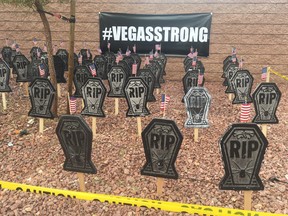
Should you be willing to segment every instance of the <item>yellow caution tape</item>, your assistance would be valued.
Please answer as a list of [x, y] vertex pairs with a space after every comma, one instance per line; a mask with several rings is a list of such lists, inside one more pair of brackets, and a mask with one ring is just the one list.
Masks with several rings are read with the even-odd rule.
[[277, 72], [270, 68], [269, 67], [269, 71], [278, 76], [286, 80], [287, 81], [288, 81], [288, 77], [281, 74], [282, 73]]
[[157, 200], [144, 199], [140, 198], [134, 198], [102, 194], [98, 194], [65, 190], [35, 186], [28, 185], [17, 183], [2, 181], [0, 181], [0, 189], [5, 189], [36, 193], [39, 194], [46, 194], [56, 196], [60, 196], [69, 198], [93, 201], [105, 202], [113, 204], [119, 204], [133, 206], [151, 208], [158, 210], [162, 210], [166, 211], [186, 213], [210, 216], [228, 216], [232, 215], [245, 216], [284, 216], [284, 214], [277, 214], [261, 212], [250, 211], [226, 208], [207, 206], [195, 205], [173, 202], [169, 202]]

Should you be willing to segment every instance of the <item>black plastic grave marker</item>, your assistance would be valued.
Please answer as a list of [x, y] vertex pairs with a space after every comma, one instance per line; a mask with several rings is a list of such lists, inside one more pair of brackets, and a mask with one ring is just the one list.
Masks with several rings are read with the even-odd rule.
[[148, 86], [144, 80], [142, 78], [138, 77], [129, 77], [127, 81], [125, 88], [125, 95], [128, 105], [128, 109], [126, 113], [127, 118], [128, 117], [135, 116], [145, 116], [150, 114], [150, 113], [147, 107]]
[[221, 152], [224, 163], [225, 174], [220, 183], [220, 189], [229, 190], [263, 190], [264, 187], [259, 177], [259, 173], [262, 161], [264, 157], [265, 152], [268, 142], [262, 132], [256, 124], [246, 123], [240, 124], [234, 124], [230, 126], [223, 136], [220, 141]]
[[155, 81], [155, 86], [153, 87], [157, 88], [161, 88], [160, 82], [161, 68], [160, 64], [156, 61], [152, 60], [151, 62], [150, 60], [150, 63], [144, 66], [144, 69], [150, 69], [155, 76], [156, 80]]
[[64, 71], [68, 71], [68, 62], [69, 54], [67, 50], [65, 49], [58, 49], [56, 53], [56, 55], [60, 57], [63, 61], [65, 64], [65, 66]]
[[[230, 65], [228, 64], [232, 62], [232, 56], [229, 56], [227, 57], [226, 58], [223, 62], [223, 72], [228, 69], [226, 68]], [[239, 63], [237, 58], [236, 57], [236, 62]]]
[[69, 115], [62, 115], [60, 119], [56, 129], [56, 133], [61, 145], [65, 155], [65, 161], [63, 166], [64, 170], [85, 173], [89, 173], [96, 174], [97, 171], [95, 166], [91, 160], [92, 140], [92, 132], [88, 125], [82, 117], [83, 116]]
[[30, 53], [31, 61], [36, 60], [38, 59], [37, 52], [37, 51], [40, 52], [40, 56], [41, 58], [42, 49], [39, 47], [32, 47], [30, 51]]
[[27, 82], [29, 81], [28, 72], [28, 66], [30, 63], [29, 61], [24, 55], [20, 54], [21, 55], [16, 55], [13, 60], [13, 66], [16, 71], [17, 75], [16, 82]]
[[229, 65], [224, 73], [225, 77], [224, 76], [223, 86], [227, 86], [226, 91], [225, 89], [225, 93], [234, 93], [234, 91], [233, 87], [231, 83], [231, 81], [236, 72], [239, 70], [239, 64], [237, 61], [236, 63], [230, 62]]
[[57, 83], [66, 83], [66, 80], [64, 76], [65, 68], [65, 64], [61, 57], [57, 55], [53, 55], [54, 64], [55, 68]]
[[91, 116], [101, 117], [105, 117], [105, 114], [102, 108], [106, 94], [106, 90], [105, 86], [100, 78], [88, 78], [87, 80], [82, 87], [82, 96], [84, 100], [84, 107], [82, 110], [81, 114]]
[[47, 78], [48, 76], [48, 68], [46, 64], [39, 59], [35, 59], [37, 60], [32, 60], [29, 65], [28, 68], [28, 78], [30, 82], [34, 80], [36, 78], [41, 77], [39, 67], [40, 65], [42, 69], [43, 69], [45, 74], [43, 75], [45, 76], [41, 76]]
[[108, 80], [110, 89], [107, 96], [110, 97], [125, 97], [124, 88], [125, 85], [128, 77], [126, 73], [123, 68], [124, 67], [114, 65], [108, 74]]
[[135, 53], [131, 53], [130, 56], [134, 59], [134, 63], [135, 61], [137, 65], [137, 72], [140, 68], [141, 64], [141, 56], [140, 58], [139, 54]]
[[106, 73], [107, 74], [108, 74], [114, 64], [115, 64], [116, 58], [115, 54], [112, 52], [106, 52], [104, 56], [107, 62]]
[[[90, 50], [88, 49], [81, 49], [79, 53], [82, 55], [82, 59], [83, 65], [88, 65], [92, 63], [92, 54]], [[89, 57], [87, 56], [87, 52], [89, 53]]]
[[132, 76], [132, 68], [131, 70], [127, 62], [123, 60], [122, 60], [117, 63], [119, 64], [116, 63], [112, 66], [116, 65], [117, 66], [121, 66], [124, 70], [126, 73], [128, 77]]
[[154, 91], [155, 81], [156, 80], [155, 76], [150, 69], [139, 69], [137, 73], [137, 76], [143, 78], [143, 79], [146, 83], [148, 86], [148, 95], [147, 100], [148, 102], [152, 102], [156, 101], [156, 99], [154, 95]]
[[161, 83], [165, 83], [165, 81], [163, 77], [164, 73], [164, 64], [160, 58], [154, 58], [153, 60], [158, 62], [160, 66], [161, 69], [160, 72], [159, 82]]
[[12, 59], [13, 61], [12, 56], [12, 48], [7, 46], [4, 46], [2, 49], [1, 53], [2, 55], [3, 60], [10, 66], [8, 67], [12, 67]]
[[208, 114], [211, 102], [211, 97], [206, 88], [202, 87], [192, 87], [186, 94], [184, 97], [185, 106], [187, 111], [188, 118], [183, 126], [188, 127], [197, 127], [204, 128], [209, 127], [208, 116]]
[[96, 67], [97, 73], [97, 75], [96, 76], [104, 80], [107, 80], [108, 76], [107, 78], [107, 69], [106, 71], [107, 66], [107, 62], [103, 55], [96, 55], [94, 58], [94, 63]]
[[123, 59], [123, 61], [125, 61], [129, 67], [129, 71], [131, 74], [128, 75], [131, 76], [132, 76], [132, 64], [133, 65], [135, 60], [134, 59], [131, 55], [129, 56], [125, 56]]
[[276, 111], [281, 97], [281, 93], [279, 89], [275, 83], [261, 83], [256, 89], [252, 95], [253, 99], [254, 107], [256, 112], [256, 116], [254, 117], [252, 121], [253, 123], [262, 124], [275, 124], [279, 122], [277, 117], [276, 116]]
[[163, 75], [166, 75], [166, 71], [165, 68], [166, 70], [167, 58], [164, 53], [159, 53], [159, 56], [158, 57], [160, 58], [164, 65], [163, 70]]
[[86, 81], [89, 77], [93, 77], [87, 66], [83, 65], [79, 65], [75, 67], [74, 72], [74, 79], [73, 79], [75, 87], [76, 91], [75, 89], [74, 97], [82, 97], [82, 89], [81, 91], [82, 86]]
[[10, 73], [10, 68], [6, 62], [0, 58], [0, 92], [10, 92], [12, 91], [9, 85]]
[[55, 90], [51, 83], [48, 79], [44, 78], [37, 78], [32, 82], [30, 83], [29, 88], [29, 94], [30, 100], [32, 107], [27, 115], [30, 116], [42, 118], [54, 118], [53, 113], [50, 111], [55, 94]]
[[145, 175], [159, 177], [174, 179], [178, 179], [178, 174], [175, 168], [175, 163], [183, 138], [182, 134], [174, 121], [165, 119], [153, 119], [142, 132], [142, 140], [145, 152], [146, 162], [144, 166], [141, 170], [141, 175]]
[[252, 76], [248, 70], [238, 70], [233, 77], [231, 81], [231, 83], [233, 86], [235, 97], [232, 102], [232, 104], [237, 104], [250, 103], [253, 101], [251, 95], [250, 96], [252, 86], [253, 84], [253, 80], [254, 80]]
[[[191, 87], [197, 87], [198, 85], [198, 76], [199, 70], [195, 69], [191, 69], [187, 71], [182, 79], [183, 87], [184, 91], [184, 95], [188, 92]], [[184, 102], [184, 97], [182, 98], [182, 102]]]

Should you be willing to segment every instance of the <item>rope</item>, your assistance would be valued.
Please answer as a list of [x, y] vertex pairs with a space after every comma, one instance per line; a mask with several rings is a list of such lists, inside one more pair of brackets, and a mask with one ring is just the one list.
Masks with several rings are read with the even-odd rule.
[[280, 73], [275, 71], [270, 68], [269, 67], [269, 71], [278, 76], [286, 80], [287, 81], [288, 81], [288, 77], [283, 75]]

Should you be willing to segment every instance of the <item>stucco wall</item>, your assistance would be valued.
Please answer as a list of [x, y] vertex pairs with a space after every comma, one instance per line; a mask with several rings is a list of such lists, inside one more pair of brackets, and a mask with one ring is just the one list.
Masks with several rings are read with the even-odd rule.
[[[98, 16], [99, 12], [109, 12], [159, 14], [188, 13], [209, 12], [213, 12], [210, 45], [210, 56], [207, 58], [202, 58], [206, 71], [205, 78], [209, 81], [221, 81], [221, 77], [222, 62], [227, 55], [230, 54], [232, 46], [236, 46], [238, 52], [238, 56], [243, 56], [245, 62], [244, 66], [253, 74], [257, 80], [260, 76], [260, 71], [263, 65], [268, 64], [275, 70], [287, 75], [288, 39], [288, 0], [244, 0], [240, 1], [230, 0], [179, 0], [175, 1], [169, 0], [110, 0], [78, 0], [76, 11], [76, 32], [75, 37], [76, 41], [75, 45], [77, 50], [84, 47], [84, 41], [87, 47], [91, 49], [93, 55], [99, 44]], [[43, 26], [38, 14], [30, 9], [16, 8], [9, 6], [0, 5], [0, 45], [5, 44], [5, 38], [15, 39], [21, 46], [21, 50], [27, 56], [32, 45], [32, 38], [35, 37], [42, 40], [41, 45], [44, 41]], [[69, 24], [57, 19], [53, 17], [49, 17], [54, 44], [58, 45], [62, 39], [65, 43], [64, 47], [68, 49], [69, 33]], [[183, 75], [183, 58], [169, 58], [167, 68], [167, 79], [181, 79]], [[51, 3], [45, 7], [47, 11], [59, 13], [69, 18], [70, 4], [65, 4]]]

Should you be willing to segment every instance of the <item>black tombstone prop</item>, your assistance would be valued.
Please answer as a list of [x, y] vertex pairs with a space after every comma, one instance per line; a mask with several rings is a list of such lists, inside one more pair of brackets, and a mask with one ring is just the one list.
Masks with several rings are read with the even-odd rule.
[[183, 138], [182, 134], [174, 121], [165, 119], [153, 119], [142, 132], [142, 140], [144, 148], [146, 160], [145, 164], [141, 170], [141, 175], [145, 175], [159, 177], [174, 179], [178, 179], [178, 174], [175, 168], [175, 163]]
[[120, 66], [124, 69], [124, 70], [126, 73], [128, 77], [132, 76], [132, 68], [131, 70], [127, 62], [123, 60], [122, 60], [117, 63], [119, 64], [115, 63], [113, 66], [115, 65]]
[[86, 81], [89, 77], [93, 77], [89, 70], [87, 66], [83, 65], [79, 65], [75, 67], [74, 72], [74, 77], [73, 82], [74, 80], [75, 90], [74, 97], [82, 97], [82, 89], [81, 91], [82, 86]]
[[[191, 87], [197, 87], [198, 85], [198, 78], [199, 70], [195, 69], [191, 69], [187, 71], [182, 79], [183, 87], [184, 91], [184, 95], [189, 91]], [[184, 97], [182, 98], [182, 102], [184, 102]]]
[[191, 127], [204, 128], [209, 127], [208, 116], [208, 114], [211, 102], [211, 97], [206, 88], [202, 87], [192, 87], [187, 93], [184, 97], [185, 106], [187, 111], [188, 118], [183, 126], [187, 127]]
[[129, 68], [129, 71], [131, 74], [128, 75], [131, 76], [132, 76], [132, 71], [132, 66], [134, 63], [135, 62], [133, 57], [130, 55], [131, 56], [126, 56], [123, 58], [123, 62], [124, 60], [127, 64]]
[[65, 67], [64, 66], [64, 71], [68, 71], [68, 64], [69, 54], [67, 50], [65, 49], [58, 49], [56, 53], [56, 55], [60, 57], [64, 63]]
[[30, 83], [29, 88], [29, 94], [30, 100], [32, 107], [27, 115], [30, 116], [42, 118], [54, 118], [53, 113], [50, 111], [55, 94], [55, 90], [51, 83], [48, 79], [44, 78], [37, 78], [32, 82]]
[[105, 117], [105, 114], [102, 108], [106, 94], [107, 90], [106, 90], [105, 86], [100, 78], [96, 78], [92, 77], [94, 78], [88, 78], [87, 80], [82, 87], [82, 95], [84, 102], [84, 107], [81, 112], [82, 115], [94, 116], [99, 117]]
[[138, 77], [129, 77], [127, 81], [125, 88], [125, 95], [128, 105], [128, 109], [126, 113], [126, 117], [137, 116], [145, 116], [150, 114], [150, 113], [147, 107], [148, 86], [144, 80], [142, 78]]
[[110, 89], [107, 96], [110, 97], [125, 97], [124, 87], [126, 84], [127, 78], [128, 78], [127, 74], [121, 66], [116, 66], [116, 65], [112, 67], [108, 74], [108, 81]]
[[159, 56], [158, 56], [161, 60], [162, 61], [164, 66], [163, 69], [163, 75], [166, 75], [166, 71], [165, 68], [166, 70], [167, 58], [164, 53], [159, 53]]
[[150, 69], [139, 69], [137, 72], [137, 76], [143, 78], [143, 79], [146, 83], [148, 86], [148, 93], [147, 102], [152, 102], [156, 101], [156, 99], [154, 95], [154, 91], [155, 81], [156, 80], [155, 76]]
[[234, 124], [230, 126], [221, 139], [220, 144], [222, 156], [224, 163], [225, 174], [220, 183], [220, 189], [229, 190], [263, 190], [264, 187], [259, 177], [259, 173], [262, 161], [264, 157], [265, 152], [268, 142], [266, 138], [262, 132], [256, 124], [246, 123], [240, 124]]
[[13, 60], [12, 57], [12, 48], [7, 46], [4, 46], [2, 49], [1, 53], [2, 55], [3, 60], [10, 66], [8, 67], [13, 67], [12, 60]]
[[[37, 60], [32, 60], [29, 65], [28, 68], [28, 78], [30, 82], [34, 80], [36, 78], [42, 77], [47, 78], [48, 76], [48, 66], [43, 62], [39, 59], [35, 59]], [[39, 66], [43, 69], [45, 73], [44, 76], [40, 76], [40, 73]]]
[[232, 102], [232, 104], [239, 104], [250, 103], [253, 101], [251, 95], [250, 96], [252, 86], [253, 84], [253, 80], [254, 80], [252, 76], [248, 70], [237, 70], [231, 81], [231, 83], [233, 87], [235, 96]]
[[96, 67], [97, 73], [97, 75], [96, 76], [104, 80], [107, 80], [108, 76], [107, 78], [107, 62], [103, 55], [96, 55], [94, 58], [94, 63]]
[[58, 83], [66, 83], [66, 79], [64, 77], [65, 67], [65, 63], [60, 56], [56, 55], [53, 55], [54, 64], [56, 75], [57, 84]]
[[82, 117], [83, 116], [69, 115], [62, 115], [60, 119], [56, 129], [56, 133], [61, 145], [65, 155], [65, 161], [63, 166], [64, 170], [85, 173], [89, 173], [96, 174], [97, 171], [95, 166], [91, 160], [92, 140], [92, 132], [88, 125]]
[[154, 87], [157, 88], [161, 88], [160, 79], [161, 72], [161, 68], [160, 64], [156, 61], [153, 60], [148, 62], [150, 63], [146, 65], [145, 64], [144, 69], [150, 69], [155, 76], [155, 78], [156, 78]]
[[275, 124], [279, 122], [276, 113], [277, 108], [280, 101], [281, 95], [281, 93], [279, 89], [275, 83], [261, 83], [256, 89], [252, 95], [253, 99], [254, 106], [256, 114], [252, 121], [253, 123], [262, 124]]
[[161, 83], [165, 83], [165, 81], [163, 77], [164, 73], [164, 68], [165, 70], [164, 65], [164, 64], [162, 60], [158, 57], [156, 58], [154, 58], [153, 61], [157, 61], [160, 66], [161, 69], [160, 72], [159, 82]]
[[16, 55], [13, 60], [13, 64], [14, 68], [16, 71], [17, 75], [16, 82], [27, 82], [29, 81], [28, 72], [28, 67], [30, 63], [29, 61], [24, 55], [20, 54], [21, 55]]
[[239, 69], [239, 63], [237, 62], [235, 63], [231, 62], [224, 73], [225, 75], [224, 81], [223, 82], [223, 86], [227, 86], [226, 91], [225, 89], [225, 93], [234, 93], [234, 91], [233, 87], [231, 83], [231, 81], [233, 77]]
[[135, 61], [137, 65], [137, 72], [140, 68], [141, 64], [141, 56], [140, 58], [139, 54], [135, 53], [131, 53], [130, 56], [134, 59], [134, 63]]
[[[223, 72], [227, 70], [227, 68], [232, 61], [232, 56], [230, 56], [226, 57], [226, 58], [223, 62]], [[238, 59], [236, 57], [236, 61], [235, 62], [239, 63]]]
[[[82, 59], [83, 65], [88, 65], [92, 63], [92, 54], [90, 50], [91, 49], [81, 49], [79, 53], [80, 54], [82, 55]], [[89, 53], [89, 57], [87, 56], [87, 52]]]
[[106, 52], [104, 55], [105, 58], [107, 62], [106, 73], [107, 75], [108, 73], [111, 69], [113, 65], [114, 65], [116, 61], [116, 57], [114, 53], [112, 52]]
[[[42, 49], [39, 47], [32, 47], [30, 51], [30, 53], [31, 61], [39, 59], [39, 57], [41, 57]], [[37, 51], [37, 49], [39, 53], [40, 51], [40, 55], [38, 58]]]
[[6, 62], [6, 61], [0, 58], [0, 92], [10, 92], [12, 91], [9, 85], [10, 73], [10, 68], [9, 66]]

